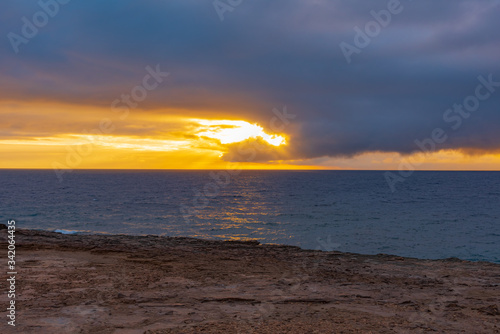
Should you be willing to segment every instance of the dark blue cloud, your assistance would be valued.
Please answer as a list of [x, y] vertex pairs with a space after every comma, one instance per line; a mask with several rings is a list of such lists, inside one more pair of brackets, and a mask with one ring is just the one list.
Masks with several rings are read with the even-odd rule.
[[387, 151], [410, 152], [417, 149], [413, 140], [426, 137], [438, 126], [449, 131], [450, 138], [441, 147], [497, 150], [500, 145], [500, 90], [494, 94], [456, 130], [451, 131], [443, 118], [444, 111], [474, 92], [478, 76], [491, 74], [500, 82], [500, 36], [500, 2], [495, 0], [421, 1], [401, 1], [402, 12], [392, 16], [391, 22], [358, 54], [352, 54], [352, 62], [348, 64], [339, 46], [342, 41], [354, 45], [354, 26], [362, 27], [373, 18], [370, 12], [387, 9], [388, 1], [317, 0], [263, 1], [244, 1], [220, 21], [211, 1], [186, 0], [172, 1], [121, 1], [73, 0], [59, 8], [59, 12], [25, 45], [19, 45], [19, 53], [15, 54], [7, 37], [8, 32], [20, 33], [23, 15], [30, 19], [40, 8], [36, 2], [9, 0], [0, 14], [0, 30], [4, 36], [0, 53], [1, 60], [0, 99], [40, 99], [82, 104], [107, 106], [120, 94], [128, 91], [141, 81], [146, 66], [159, 64], [171, 73], [168, 83], [150, 95], [140, 107], [147, 109], [185, 108], [187, 114], [205, 116], [226, 114], [268, 125], [272, 108], [284, 105], [298, 116], [286, 130], [291, 134], [291, 150], [294, 158], [347, 155], [368, 151]]

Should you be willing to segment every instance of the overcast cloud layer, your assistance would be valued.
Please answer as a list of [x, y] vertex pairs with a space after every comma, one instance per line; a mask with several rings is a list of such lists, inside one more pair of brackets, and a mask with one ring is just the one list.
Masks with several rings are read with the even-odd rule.
[[[443, 128], [450, 138], [438, 148], [495, 151], [500, 149], [500, 86], [455, 130], [442, 119], [446, 110], [475, 92], [479, 75], [500, 82], [500, 1], [494, 0], [401, 0], [401, 10], [360, 53], [353, 54], [349, 65], [339, 45], [344, 42], [354, 45], [355, 26], [364, 28], [366, 23], [373, 20], [370, 11], [387, 9], [388, 1], [285, 0], [281, 1], [245, 0], [220, 20], [211, 0], [146, 1], [114, 0], [73, 0], [59, 7], [59, 12], [26, 44], [21, 44], [16, 55], [6, 34], [13, 32], [20, 35], [24, 16], [30, 20], [40, 8], [36, 1], [7, 0], [0, 14], [0, 31], [3, 36], [0, 51], [0, 99], [18, 101], [55, 101], [73, 104], [108, 107], [115, 98], [141, 82], [146, 66], [159, 65], [171, 74], [168, 80], [141, 105], [144, 111], [163, 113], [168, 109], [183, 109], [183, 116], [214, 118], [222, 116], [257, 122], [267, 128], [273, 115], [271, 109], [285, 105], [296, 117], [286, 130], [290, 135], [291, 159], [352, 155], [366, 151], [411, 152], [419, 149], [413, 141], [428, 138], [435, 127]], [[0, 139], [12, 134], [5, 128]], [[9, 124], [4, 113], [2, 123]]]

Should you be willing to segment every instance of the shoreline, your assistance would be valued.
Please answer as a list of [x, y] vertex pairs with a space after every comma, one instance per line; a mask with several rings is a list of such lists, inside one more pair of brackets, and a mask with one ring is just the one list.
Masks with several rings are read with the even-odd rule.
[[[16, 229], [16, 258], [18, 269], [18, 312], [14, 332], [39, 333], [277, 333], [391, 332], [422, 333], [428, 331], [449, 332], [500, 333], [500, 264], [480, 261], [474, 262], [456, 259], [426, 260], [381, 254], [369, 255], [301, 249], [295, 246], [263, 244], [253, 241], [220, 241], [178, 237], [87, 234], [64, 234], [45, 231]], [[0, 230], [0, 246], [7, 252], [7, 232]], [[8, 305], [6, 293], [0, 295], [0, 304]]]
[[477, 263], [488, 263], [500, 265], [500, 261], [498, 262], [478, 259], [478, 260], [463, 259], [455, 256], [439, 258], [425, 258], [402, 255], [383, 253], [371, 254], [339, 251], [337, 250], [329, 251], [321, 249], [305, 248], [301, 247], [301, 246], [277, 243], [264, 243], [254, 239], [238, 240], [201, 238], [185, 236], [170, 236], [155, 234], [131, 234], [125, 233], [115, 234], [108, 232], [89, 232], [76, 230], [54, 229], [39, 229], [25, 228], [24, 230], [39, 232], [47, 232], [65, 235], [99, 236], [115, 236], [119, 237], [123, 236], [136, 237], [153, 237], [189, 239], [212, 242], [230, 242], [255, 243], [262, 246], [275, 246], [294, 247], [304, 251], [316, 251], [355, 255], [362, 256], [387, 256], [398, 257], [417, 260], [442, 261], [448, 260], [453, 261], [457, 260], [461, 261]]

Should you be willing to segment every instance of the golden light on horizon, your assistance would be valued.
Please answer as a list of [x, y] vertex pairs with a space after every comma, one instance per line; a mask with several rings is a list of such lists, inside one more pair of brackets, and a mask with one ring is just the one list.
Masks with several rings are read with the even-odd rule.
[[[10, 120], [5, 125], [11, 129], [0, 141], [0, 168], [52, 168], [54, 161], [69, 168], [112, 169], [213, 169], [226, 168], [228, 162], [237, 162], [242, 169], [356, 169], [397, 170], [402, 162], [406, 160], [414, 164], [417, 170], [497, 170], [500, 165], [500, 155], [496, 152], [477, 152], [473, 155], [461, 151], [445, 150], [424, 155], [417, 153], [405, 156], [392, 152], [368, 152], [350, 157], [336, 157], [302, 158], [288, 152], [296, 152], [296, 147], [290, 147], [292, 133], [273, 133], [252, 120], [232, 119], [226, 115], [215, 115], [204, 117], [190, 115], [184, 110], [173, 110], [136, 111], [130, 114], [126, 120], [121, 120], [106, 108], [42, 102], [31, 103], [0, 101], [0, 115]], [[99, 133], [99, 124], [104, 119], [109, 119], [110, 131]], [[77, 165], [68, 163], [68, 156], [73, 157], [76, 153], [80, 155]], [[253, 155], [247, 152], [253, 149], [259, 154]], [[238, 155], [240, 142], [242, 154]]]
[[195, 122], [202, 126], [201, 131], [197, 132], [197, 135], [201, 137], [205, 137], [217, 139], [223, 144], [228, 144], [240, 142], [252, 138], [261, 138], [269, 144], [277, 147], [286, 144], [286, 139], [281, 135], [273, 135], [267, 134], [261, 126], [244, 121], [224, 120], [210, 120], [194, 119]]
[[[229, 162], [225, 155], [234, 150], [234, 144], [241, 143], [246, 146], [248, 140], [256, 139], [260, 148], [270, 150], [285, 147], [288, 137], [283, 133], [271, 133], [258, 124], [242, 119], [230, 119], [223, 117], [194, 117], [179, 116], [183, 111], [174, 110], [156, 111], [138, 111], [131, 113], [125, 120], [121, 120], [104, 108], [40, 102], [35, 104], [31, 103], [10, 103], [4, 100], [0, 105], [0, 114], [14, 115], [10, 122], [14, 129], [13, 134], [0, 140], [0, 153], [5, 159], [0, 162], [0, 168], [52, 168], [56, 163], [60, 168], [79, 169], [112, 169], [116, 168], [133, 169], [212, 169], [226, 168]], [[238, 162], [241, 169], [308, 169], [312, 166], [295, 165], [283, 160], [269, 161], [246, 161]], [[101, 130], [100, 125], [105, 119], [107, 131]], [[23, 118], [32, 120], [24, 123], [23, 127], [18, 126]], [[37, 110], [38, 116], [33, 118], [33, 110]], [[82, 115], [75, 122], [74, 115]]]
[[167, 140], [147, 138], [140, 138], [129, 136], [115, 136], [111, 135], [103, 136], [97, 136], [77, 134], [70, 134], [65, 136], [53, 137], [33, 138], [29, 140], [4, 140], [2, 144], [15, 145], [51, 146], [64, 146], [91, 145], [120, 149], [143, 151], [172, 151], [189, 148], [189, 141], [185, 140]]

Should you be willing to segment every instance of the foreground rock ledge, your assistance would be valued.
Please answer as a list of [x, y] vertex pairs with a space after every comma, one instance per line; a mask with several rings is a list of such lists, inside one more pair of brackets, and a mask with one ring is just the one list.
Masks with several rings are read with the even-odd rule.
[[[222, 242], [152, 236], [65, 235], [43, 231], [17, 230], [16, 234], [17, 292], [17, 324], [14, 331], [3, 317], [0, 332], [31, 333], [347, 333], [500, 333], [500, 265], [482, 262], [475, 263], [453, 259], [434, 261], [405, 258], [385, 255], [371, 256], [333, 252], [310, 251], [288, 246], [260, 245], [254, 242]], [[7, 262], [7, 232], [2, 230], [0, 236], [3, 263]], [[8, 302], [6, 292], [0, 295], [0, 305], [6, 306]]]

